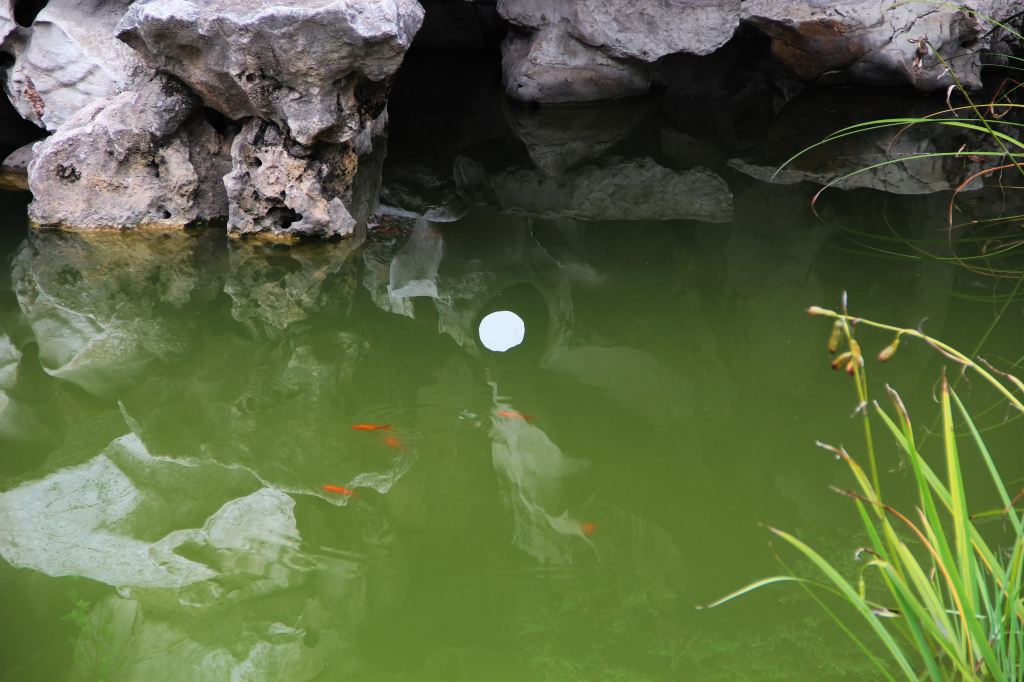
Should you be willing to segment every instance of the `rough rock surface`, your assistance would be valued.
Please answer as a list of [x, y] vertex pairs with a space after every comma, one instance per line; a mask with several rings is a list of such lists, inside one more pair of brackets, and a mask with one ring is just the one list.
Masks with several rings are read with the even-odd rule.
[[499, 0], [498, 9], [502, 16], [518, 27], [533, 28], [560, 23], [582, 42], [598, 47], [611, 56], [653, 62], [665, 55], [677, 52], [709, 54], [727, 42], [739, 24], [740, 0], [646, 0], [640, 3], [633, 0]]
[[174, 227], [227, 215], [226, 196], [220, 178], [228, 171], [228, 138], [202, 119], [196, 98], [179, 83], [162, 77], [152, 80], [137, 92], [127, 92], [92, 103], [78, 112], [52, 136], [35, 145], [35, 157], [29, 166], [29, 182], [34, 199], [28, 212], [34, 223], [88, 229], [99, 228]]
[[581, 42], [558, 26], [547, 26], [533, 33], [510, 31], [503, 44], [503, 79], [508, 96], [521, 101], [551, 104], [603, 100], [645, 95], [650, 85], [650, 72], [645, 64], [615, 59]]
[[0, 190], [9, 190], [20, 191], [29, 189], [27, 176], [28, 172], [28, 166], [34, 156], [33, 151], [34, 143], [30, 143], [10, 153], [0, 164]]
[[712, 52], [727, 42], [739, 25], [740, 0], [652, 0], [641, 3], [623, 0], [499, 0], [497, 11], [514, 26], [503, 46], [503, 72], [506, 91], [510, 97], [524, 101], [546, 103], [562, 103], [626, 97], [645, 93], [649, 87], [652, 64], [665, 55], [681, 52], [704, 55]]
[[136, 54], [115, 37], [115, 27], [131, 0], [50, 0], [28, 28], [19, 27], [0, 12], [0, 48], [16, 58], [5, 79], [5, 89], [11, 101], [24, 118], [53, 132], [82, 107], [99, 99], [117, 94], [145, 80], [148, 71]]
[[[103, 452], [82, 465], [56, 470], [41, 480], [29, 481], [0, 495], [0, 517], [4, 522], [0, 537], [0, 555], [15, 566], [29, 567], [50, 576], [83, 576], [120, 588], [176, 589], [228, 575], [236, 581], [236, 598], [255, 596], [288, 586], [290, 570], [281, 565], [297, 550], [299, 537], [294, 514], [294, 499], [280, 491], [262, 487], [251, 494], [228, 501], [211, 515], [201, 528], [176, 528], [200, 505], [187, 492], [177, 505], [167, 505], [159, 488], [172, 482], [189, 491], [205, 490], [208, 478], [223, 478], [230, 484], [243, 477], [211, 463], [181, 462], [151, 454], [136, 434], [128, 434], [111, 442]], [[185, 544], [209, 548], [214, 559], [200, 563], [183, 557], [175, 551]], [[170, 532], [155, 541], [135, 536], [135, 526], [167, 525]], [[188, 596], [194, 598], [211, 589], [194, 588]]]
[[[982, 54], [989, 55], [998, 47], [1001, 32], [986, 17], [1004, 19], [1020, 10], [1018, 0], [979, 0], [968, 4], [975, 12], [964, 12], [952, 4], [924, 2], [880, 3], [875, 0], [797, 0], [747, 0], [742, 4], [743, 20], [761, 29], [772, 37], [774, 55], [805, 81], [827, 84], [853, 83], [876, 86], [910, 86], [923, 91], [942, 90], [955, 83], [951, 70], [965, 87], [975, 89], [981, 86]], [[943, 64], [934, 53], [942, 55]]]
[[119, 25], [119, 37], [142, 54], [147, 63], [184, 81], [211, 107], [235, 120], [255, 116], [275, 123], [301, 144], [310, 145], [317, 139], [339, 143], [351, 139], [377, 119], [385, 108], [389, 77], [394, 74], [421, 23], [424, 11], [415, 0], [281, 0], [257, 4], [243, 0], [142, 0], [133, 5]]
[[249, 118], [232, 145], [233, 170], [224, 179], [230, 204], [228, 227], [230, 233], [238, 235], [264, 234], [275, 237], [338, 237], [352, 235], [358, 223], [347, 207], [352, 203], [352, 186], [360, 160], [350, 143], [322, 143], [313, 148], [302, 146], [291, 139], [273, 123]]
[[6, 42], [11, 35], [17, 32], [18, 26], [14, 19], [10, 0], [5, 0], [0, 3], [0, 46], [5, 46]]

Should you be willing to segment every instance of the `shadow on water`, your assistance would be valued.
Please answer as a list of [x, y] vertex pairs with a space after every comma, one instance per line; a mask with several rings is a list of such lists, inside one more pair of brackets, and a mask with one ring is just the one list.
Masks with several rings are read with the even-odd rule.
[[[930, 239], [946, 208], [942, 193], [963, 169], [943, 166], [876, 177], [835, 192], [817, 219], [808, 208], [814, 181], [859, 161], [858, 152], [809, 160], [775, 185], [762, 182], [776, 148], [797, 135], [783, 108], [755, 140], [701, 138], [663, 110], [672, 98], [593, 109], [529, 110], [508, 106], [485, 77], [430, 86], [442, 101], [451, 88], [465, 92], [456, 106], [410, 117], [401, 103], [419, 98], [397, 84], [381, 223], [366, 240], [287, 247], [231, 242], [212, 232], [105, 235], [23, 231], [24, 203], [6, 199], [0, 318], [0, 585], [9, 597], [0, 624], [1, 679], [179, 679], [190, 676], [325, 680], [360, 674], [382, 680], [751, 679], [867, 679], [860, 659], [805, 601], [791, 593], [762, 594], [726, 612], [698, 613], [692, 608], [775, 567], [758, 521], [796, 529], [841, 562], [857, 543], [835, 529], [856, 523], [848, 506], [827, 491], [840, 469], [812, 447], [818, 437], [857, 443], [850, 386], [827, 368], [820, 329], [801, 312], [848, 289], [862, 312], [914, 326], [923, 320], [931, 334], [970, 347], [993, 320], [992, 305], [960, 295], [992, 286], [986, 278], [931, 258], [894, 262], [850, 248], [850, 233], [883, 233], [879, 216], [912, 236]], [[928, 410], [940, 362], [925, 350], [907, 352], [874, 379], [898, 385], [912, 409]], [[523, 322], [523, 340], [504, 354], [490, 351], [478, 336], [482, 320], [508, 310]], [[990, 357], [1014, 357], [1021, 338], [1016, 304], [985, 342]], [[993, 435], [1012, 444], [1018, 427], [1010, 424]], [[815, 94], [799, 106], [825, 107]], [[909, 483], [894, 469], [893, 486]]]

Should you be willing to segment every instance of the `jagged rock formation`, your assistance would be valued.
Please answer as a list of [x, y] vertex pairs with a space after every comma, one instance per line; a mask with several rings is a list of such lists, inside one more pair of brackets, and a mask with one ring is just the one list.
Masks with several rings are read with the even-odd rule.
[[116, 38], [114, 29], [131, 0], [49, 0], [29, 27], [18, 26], [9, 8], [0, 7], [0, 50], [14, 58], [4, 85], [8, 96], [20, 114], [26, 119], [52, 132], [83, 107], [99, 99], [111, 96], [137, 85], [148, 77], [147, 70], [134, 52]]
[[351, 236], [366, 223], [378, 200], [383, 151], [371, 149], [360, 156], [359, 146], [351, 141], [339, 144], [324, 142], [308, 147], [294, 141], [274, 124], [258, 119], [248, 119], [232, 145], [232, 171], [223, 178], [229, 200], [228, 233], [234, 236], [261, 235], [272, 238], [291, 240], [300, 237], [330, 238]]
[[33, 161], [29, 164], [29, 183], [34, 199], [29, 210], [31, 220], [40, 225], [68, 226], [83, 229], [179, 226], [199, 221], [221, 218], [227, 214], [227, 198], [220, 178], [227, 172], [229, 139], [204, 120], [195, 96], [178, 82], [159, 76], [138, 90], [99, 100], [78, 111], [52, 136], [37, 144]]
[[338, 143], [350, 140], [380, 116], [386, 104], [387, 80], [394, 74], [422, 21], [423, 11], [414, 0], [294, 0], [255, 4], [237, 0], [196, 1], [190, 0], [143, 0], [134, 4], [119, 25], [119, 36], [142, 55], [149, 64], [186, 82], [208, 105], [234, 120], [254, 116], [277, 124], [301, 144], [308, 146], [320, 140]]
[[351, 204], [351, 188], [359, 163], [358, 157], [350, 144], [321, 144], [313, 148], [303, 146], [293, 141], [273, 123], [257, 119], [248, 119], [232, 147], [233, 168], [224, 180], [230, 202], [229, 231], [240, 235], [264, 233], [276, 237], [301, 236], [329, 237], [346, 236], [354, 231], [356, 222], [345, 204]]
[[134, 4], [119, 25], [119, 36], [138, 51], [151, 66], [180, 78], [209, 106], [231, 119], [244, 121], [243, 130], [232, 146], [232, 172], [224, 178], [230, 204], [228, 228], [235, 235], [261, 234], [277, 238], [346, 236], [352, 233], [359, 218], [352, 189], [361, 156], [369, 154], [386, 120], [386, 100], [389, 84], [422, 20], [423, 10], [414, 0], [295, 0], [257, 7], [235, 0], [200, 3], [189, 0], [145, 1]]
[[956, 5], [929, 2], [879, 3], [872, 0], [843, 0], [828, 3], [815, 0], [745, 0], [742, 5], [743, 21], [758, 27], [773, 38], [773, 54], [804, 80], [821, 84], [853, 83], [876, 86], [910, 86], [923, 91], [942, 90], [959, 82], [969, 89], [980, 88], [982, 62], [992, 63], [1004, 46], [999, 43], [1008, 36], [991, 21], [1004, 20], [1021, 10], [1017, 0], [979, 0], [968, 5], [975, 11], [965, 11]]
[[[503, 79], [486, 86], [522, 102], [554, 104], [623, 98], [655, 90], [677, 130], [666, 131], [663, 149], [636, 147], [634, 133], [613, 121], [590, 126], [583, 136], [578, 120], [548, 128], [523, 122], [531, 113], [507, 110], [496, 128], [466, 133], [463, 118], [444, 113], [450, 119], [390, 170], [386, 213], [454, 221], [475, 201], [530, 215], [586, 219], [691, 219], [721, 222], [730, 216], [731, 193], [717, 174], [729, 157], [733, 168], [763, 178], [759, 155], [744, 152], [760, 145], [759, 133], [805, 83], [904, 86], [939, 92], [954, 83], [951, 72], [968, 88], [980, 87], [982, 58], [999, 61], [1007, 51], [1007, 32], [993, 23], [1017, 12], [1017, 0], [978, 0], [967, 9], [924, 2], [880, 5], [874, 0], [798, 0], [275, 0], [257, 3], [240, 0], [0, 0], [0, 76], [13, 106], [24, 119], [54, 134], [31, 151], [21, 149], [0, 171], [0, 188], [23, 188], [21, 170], [28, 160], [34, 222], [81, 229], [171, 227], [226, 218], [229, 234], [279, 239], [348, 237], [365, 224], [377, 202], [392, 80], [413, 40], [422, 49], [461, 50], [472, 60], [501, 43]], [[943, 187], [948, 167], [897, 178], [895, 166], [855, 181], [914, 194]], [[709, 149], [682, 129], [721, 129], [742, 152]], [[509, 129], [526, 146], [505, 145], [501, 164], [479, 162]], [[804, 168], [775, 179], [831, 179], [827, 169]], [[32, 138], [31, 131], [0, 136], [3, 155]], [[423, 120], [424, 101], [405, 101]], [[747, 125], [755, 101], [759, 125]], [[447, 68], [442, 61], [417, 71]]]
[[512, 98], [527, 102], [558, 103], [600, 100], [645, 94], [650, 86], [651, 65], [660, 58], [673, 53], [709, 54], [725, 44], [739, 26], [740, 0], [652, 0], [640, 3], [623, 0], [499, 0], [498, 11], [513, 26], [503, 45], [503, 69], [506, 92]]

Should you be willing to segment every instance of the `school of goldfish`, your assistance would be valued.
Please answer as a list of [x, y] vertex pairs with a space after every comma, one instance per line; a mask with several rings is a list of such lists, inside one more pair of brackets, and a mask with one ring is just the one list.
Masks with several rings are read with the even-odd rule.
[[[390, 432], [394, 429], [391, 424], [360, 423], [352, 425], [352, 430], [366, 432]], [[534, 417], [511, 410], [496, 410], [495, 415], [505, 419], [532, 422]], [[388, 434], [383, 437], [381, 441], [384, 445], [392, 449], [402, 451], [406, 449], [404, 443], [394, 435]], [[351, 497], [358, 494], [354, 491], [342, 486], [331, 484], [325, 484], [321, 487], [324, 491]], [[580, 532], [587, 537], [594, 535], [599, 527], [592, 521], [580, 522]]]

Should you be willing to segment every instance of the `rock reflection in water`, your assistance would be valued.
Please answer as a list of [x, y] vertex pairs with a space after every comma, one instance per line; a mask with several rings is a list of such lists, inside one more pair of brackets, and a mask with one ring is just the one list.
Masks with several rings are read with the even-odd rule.
[[[875, 128], [856, 134], [839, 137], [833, 142], [811, 149], [785, 168], [779, 168], [787, 159], [836, 131], [868, 120], [927, 116], [946, 108], [945, 103], [937, 99], [913, 99], [891, 96], [884, 99], [860, 92], [823, 94], [812, 90], [790, 102], [770, 125], [761, 143], [740, 157], [731, 159], [729, 165], [741, 172], [762, 181], [783, 184], [810, 182], [821, 185], [836, 181], [837, 189], [865, 188], [898, 195], [926, 194], [951, 191], [980, 170], [984, 164], [976, 159], [955, 155], [958, 149], [997, 149], [993, 140], [982, 133], [971, 134], [963, 129], [932, 123], [905, 126], [901, 124]], [[974, 190], [982, 187], [983, 181], [979, 178], [963, 189]]]
[[215, 297], [221, 279], [210, 265], [216, 254], [215, 242], [177, 233], [121, 235], [32, 231], [13, 260], [12, 273], [17, 301], [38, 342], [41, 366], [52, 376], [75, 383], [91, 393], [106, 394], [134, 381], [148, 362], [184, 351], [190, 345], [195, 307]]
[[[98, 679], [95, 641], [118, 653], [110, 680], [197, 678], [314, 680], [359, 675], [382, 680], [491, 679], [487, 667], [501, 664], [510, 679], [601, 679], [606, 672], [649, 680], [700, 674], [704, 624], [688, 614], [720, 582], [770, 570], [745, 550], [760, 539], [754, 521], [777, 518], [815, 531], [834, 471], [808, 463], [802, 447], [821, 435], [814, 425], [780, 420], [816, 407], [821, 341], [800, 332], [801, 308], [852, 285], [868, 306], [900, 319], [927, 314], [938, 328], [946, 320], [952, 276], [938, 264], [919, 262], [898, 276], [850, 267], [836, 226], [808, 222], [805, 189], [747, 182], [736, 196], [734, 225], [647, 224], [639, 231], [569, 219], [548, 220], [473, 210], [463, 223], [387, 220], [365, 245], [228, 246], [200, 235], [142, 236], [99, 250], [93, 238], [36, 233], [17, 252], [11, 312], [0, 315], [9, 344], [0, 343], [0, 392], [58, 422], [60, 443], [37, 447], [32, 465], [0, 480], [0, 555], [14, 567], [12, 582], [62, 597], [71, 576], [87, 577], [94, 593], [78, 614], [76, 656], [51, 679]], [[521, 317], [526, 338], [509, 353], [489, 353], [479, 337], [480, 322], [497, 310]], [[896, 221], [924, 224], [934, 205], [912, 196], [889, 208]], [[923, 380], [924, 358], [902, 359], [906, 383]], [[386, 433], [352, 431], [357, 423], [392, 424]], [[324, 493], [325, 482], [356, 490], [355, 497]], [[865, 193], [839, 193], [864, 204]], [[907, 294], [892, 302], [891, 285]], [[713, 552], [724, 564], [702, 561]]]

